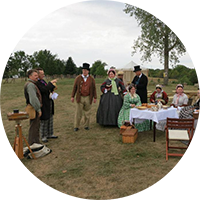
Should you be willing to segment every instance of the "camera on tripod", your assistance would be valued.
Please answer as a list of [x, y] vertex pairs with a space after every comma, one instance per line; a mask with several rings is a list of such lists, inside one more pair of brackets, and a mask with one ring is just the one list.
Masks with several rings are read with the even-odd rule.
[[13, 121], [13, 120], [17, 121], [18, 124], [21, 120], [29, 119], [29, 117], [28, 113], [24, 112], [19, 112], [19, 110], [15, 109], [12, 113], [8, 113], [7, 116], [9, 121]]

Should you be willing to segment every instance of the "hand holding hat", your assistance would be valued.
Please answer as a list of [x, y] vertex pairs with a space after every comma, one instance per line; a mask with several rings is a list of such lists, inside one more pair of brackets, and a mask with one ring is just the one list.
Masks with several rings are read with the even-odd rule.
[[57, 88], [57, 86], [56, 82], [57, 84], [57, 79], [55, 79], [50, 82], [55, 86], [54, 90], [58, 89]]

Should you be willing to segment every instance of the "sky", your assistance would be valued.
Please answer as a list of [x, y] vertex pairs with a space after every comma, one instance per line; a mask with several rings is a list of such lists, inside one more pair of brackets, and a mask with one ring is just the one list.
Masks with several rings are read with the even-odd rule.
[[[137, 39], [140, 34], [140, 29], [134, 17], [131, 17], [122, 10], [126, 7], [124, 3], [107, 1], [89, 1], [87, 2], [82, 2], [66, 6], [48, 15], [39, 21], [24, 35], [15, 48], [13, 52], [22, 50], [31, 55], [36, 51], [47, 49], [53, 53], [58, 55], [58, 58], [66, 60], [71, 56], [77, 67], [81, 66], [85, 61], [92, 65], [97, 59], [108, 64], [107, 68], [114, 66], [117, 68], [122, 68], [131, 61], [132, 61], [144, 68], [156, 69], [157, 68], [163, 69], [163, 64], [161, 64], [155, 56], [151, 62], [142, 63], [140, 59], [142, 57], [139, 53], [132, 55], [132, 51], [133, 41]], [[187, 52], [186, 55], [181, 58], [179, 63], [191, 68], [194, 68], [192, 61]]]

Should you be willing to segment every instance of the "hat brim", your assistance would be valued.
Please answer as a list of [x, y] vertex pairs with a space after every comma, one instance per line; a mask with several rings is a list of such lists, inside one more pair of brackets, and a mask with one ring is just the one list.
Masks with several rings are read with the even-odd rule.
[[138, 70], [134, 70], [133, 72], [141, 71], [143, 69], [136, 69]]
[[90, 71], [90, 68], [86, 68], [82, 67], [81, 69], [85, 69], [89, 71]]
[[158, 86], [157, 88], [156, 86], [156, 90], [158, 87], [161, 91], [162, 89], [162, 88]]

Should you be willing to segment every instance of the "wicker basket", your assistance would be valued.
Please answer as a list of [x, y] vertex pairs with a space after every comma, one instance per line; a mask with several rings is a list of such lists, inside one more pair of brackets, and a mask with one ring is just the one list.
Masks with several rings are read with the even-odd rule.
[[123, 125], [120, 127], [120, 134], [121, 134], [126, 130], [127, 126]]
[[127, 129], [122, 133], [122, 137], [123, 143], [134, 143], [136, 140], [138, 136], [138, 129], [132, 128], [132, 127], [128, 129]]
[[130, 122], [131, 121], [124, 121], [124, 123], [120, 128], [120, 134], [121, 134], [128, 128], [130, 128], [135, 125], [131, 125]]

